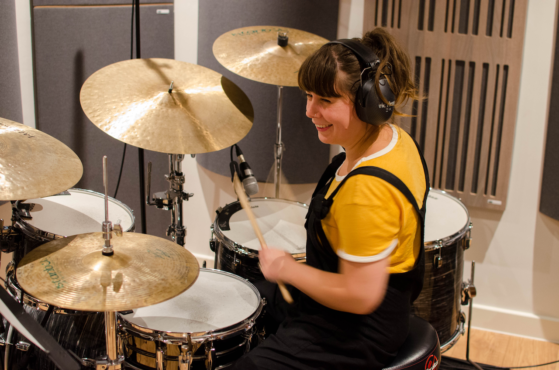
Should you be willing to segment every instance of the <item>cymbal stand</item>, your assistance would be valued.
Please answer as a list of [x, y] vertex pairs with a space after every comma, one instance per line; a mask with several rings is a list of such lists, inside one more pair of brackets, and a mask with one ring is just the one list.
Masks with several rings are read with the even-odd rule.
[[274, 146], [275, 156], [275, 198], [280, 198], [281, 169], [282, 165], [282, 159], [284, 148], [282, 141], [282, 130], [281, 126], [282, 116], [283, 90], [283, 86], [278, 86], [277, 117], [277, 129], [276, 142]]
[[145, 195], [146, 199], [146, 205], [155, 206], [160, 209], [171, 211], [171, 223], [166, 232], [167, 236], [171, 236], [176, 243], [182, 246], [185, 244], [186, 228], [183, 223], [183, 201], [187, 201], [195, 195], [192, 193], [184, 193], [183, 186], [185, 182], [185, 177], [182, 171], [182, 162], [185, 157], [183, 154], [169, 154], [169, 175], [165, 175], [170, 184], [169, 190], [162, 192], [158, 192], [151, 196], [151, 169], [152, 163], [148, 161], [147, 186], [147, 190]]
[[470, 343], [471, 323], [472, 319], [473, 299], [476, 295], [476, 290], [474, 284], [475, 265], [475, 261], [472, 261], [471, 268], [471, 277], [468, 283], [467, 289], [465, 294], [466, 294], [469, 301], [468, 327], [467, 341], [466, 356], [466, 360], [473, 366], [478, 370], [483, 370], [482, 367], [472, 360], [471, 360], [469, 356], [470, 350]]
[[[116, 311], [108, 311], [104, 313], [105, 321], [105, 332], [107, 351], [107, 356], [96, 360], [96, 370], [120, 370], [124, 361], [124, 356], [118, 353], [118, 342], [116, 330], [117, 324]], [[117, 236], [122, 236], [122, 228], [118, 223], [113, 226], [109, 218], [108, 187], [107, 158], [105, 155], [103, 161], [103, 176], [105, 191], [105, 220], [103, 223], [103, 236], [105, 241], [102, 253], [109, 258], [115, 254], [111, 244], [112, 234], [113, 230]]]

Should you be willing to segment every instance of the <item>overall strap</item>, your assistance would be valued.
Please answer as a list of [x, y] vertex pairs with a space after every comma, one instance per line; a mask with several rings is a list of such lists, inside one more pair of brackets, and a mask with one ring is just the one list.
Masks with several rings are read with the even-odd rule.
[[412, 205], [422, 220], [424, 220], [424, 215], [419, 207], [415, 198], [407, 186], [396, 176], [390, 172], [378, 167], [370, 166], [364, 166], [351, 171], [336, 188], [328, 198], [325, 198], [323, 194], [314, 197], [311, 203], [311, 207], [315, 214], [320, 219], [325, 218], [329, 211], [333, 203], [335, 196], [349, 178], [362, 174], [377, 177], [396, 187], [407, 199]]

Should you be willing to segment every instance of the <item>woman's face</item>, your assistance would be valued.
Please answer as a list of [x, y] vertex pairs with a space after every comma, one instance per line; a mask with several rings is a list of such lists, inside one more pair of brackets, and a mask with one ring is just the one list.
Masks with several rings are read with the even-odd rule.
[[366, 128], [366, 123], [362, 121], [357, 117], [354, 106], [350, 99], [344, 96], [338, 98], [322, 97], [312, 92], [306, 92], [307, 100], [306, 113], [307, 117], [311, 118], [318, 132], [318, 136], [320, 141], [327, 144], [337, 144], [346, 147], [350, 146], [361, 138]]

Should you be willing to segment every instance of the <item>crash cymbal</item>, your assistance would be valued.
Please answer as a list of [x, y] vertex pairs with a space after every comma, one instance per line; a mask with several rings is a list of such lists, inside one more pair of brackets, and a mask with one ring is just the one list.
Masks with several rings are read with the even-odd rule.
[[[264, 83], [282, 86], [298, 86], [297, 78], [299, 69], [305, 59], [325, 44], [328, 40], [313, 34], [303, 31], [289, 28], [268, 26], [254, 26], [232, 30], [225, 33], [216, 39], [213, 45], [213, 53], [217, 60], [227, 69], [245, 78]], [[286, 32], [288, 37], [287, 46], [278, 46], [278, 32]]]
[[0, 200], [18, 200], [44, 197], [59, 193], [70, 188], [79, 181], [83, 173], [82, 163], [75, 153], [64, 144], [51, 136], [33, 128], [0, 117]]
[[[232, 82], [221, 75], [205, 67], [168, 59], [135, 59], [112, 64], [96, 72], [86, 80], [81, 90], [80, 99], [83, 110], [89, 119], [98, 127], [111, 136], [130, 145], [153, 151], [174, 154], [195, 154], [215, 151], [228, 147], [242, 139], [252, 127], [253, 109], [248, 97]], [[173, 86], [170, 93], [170, 86], [173, 81]]]
[[121, 237], [113, 237], [114, 256], [102, 256], [103, 233], [99, 232], [72, 236], [55, 240], [40, 246], [32, 251], [23, 258], [16, 271], [18, 283], [27, 293], [54, 306], [81, 311], [124, 311], [147, 306], [162, 302], [178, 295], [190, 287], [196, 281], [199, 271], [199, 267], [195, 257], [185, 249], [168, 240], [144, 234], [123, 233]]

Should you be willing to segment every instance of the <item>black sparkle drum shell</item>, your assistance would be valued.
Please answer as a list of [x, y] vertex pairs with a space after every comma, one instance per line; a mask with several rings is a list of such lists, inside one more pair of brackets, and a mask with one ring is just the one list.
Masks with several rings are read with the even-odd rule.
[[[236, 274], [253, 282], [264, 279], [258, 263], [258, 253], [260, 245], [246, 214], [238, 201], [227, 205], [220, 210], [212, 226], [213, 240], [215, 247], [215, 268]], [[298, 202], [273, 198], [253, 198], [249, 202], [268, 246], [288, 251], [299, 262], [306, 262], [306, 231], [304, 227], [308, 206]]]
[[[106, 346], [104, 316], [104, 312], [89, 312], [66, 310], [56, 307], [52, 307], [52, 312], [45, 322], [45, 317], [50, 306], [44, 302], [28, 294], [20, 287], [15, 279], [15, 272], [12, 267], [7, 273], [6, 290], [17, 301], [23, 305], [24, 310], [38, 322], [42, 324], [46, 331], [66, 350], [70, 350], [83, 359], [87, 358], [94, 359], [100, 356], [106, 355]], [[9, 362], [11, 369], [56, 370], [58, 369], [45, 352], [31, 344], [28, 351], [21, 351], [12, 346]], [[21, 341], [29, 343], [27, 339], [14, 330], [12, 336], [11, 343], [17, 343]], [[5, 325], [8, 330], [10, 324], [5, 321]]]
[[471, 226], [468, 211], [459, 200], [440, 190], [431, 189], [427, 202], [427, 216], [425, 222], [425, 272], [423, 289], [413, 305], [413, 313], [429, 322], [436, 329], [441, 345], [441, 351], [446, 351], [459, 339], [459, 335], [463, 333], [463, 316], [461, 310], [462, 281], [464, 261], [464, 250], [468, 247], [469, 231]]

